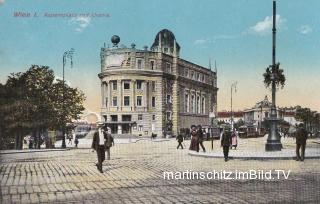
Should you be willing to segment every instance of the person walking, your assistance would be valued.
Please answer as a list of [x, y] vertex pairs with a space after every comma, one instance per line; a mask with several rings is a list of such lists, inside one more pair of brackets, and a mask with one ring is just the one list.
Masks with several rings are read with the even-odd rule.
[[[308, 135], [307, 131], [304, 129], [303, 124], [299, 124], [299, 127], [296, 133], [296, 161], [304, 161], [305, 154], [306, 142]], [[300, 154], [300, 148], [301, 150], [301, 157]]]
[[235, 129], [233, 132], [232, 130], [231, 139], [232, 137], [231, 141], [232, 140], [230, 149], [231, 147], [231, 150], [233, 146], [236, 150], [237, 146], [237, 139], [238, 135]]
[[229, 128], [226, 128], [222, 134], [221, 141], [221, 147], [223, 147], [223, 151], [225, 162], [227, 162], [229, 158], [229, 150], [231, 142], [231, 132]]
[[106, 144], [107, 160], [110, 160], [110, 150], [113, 145], [114, 147], [114, 139], [111, 134], [111, 130], [108, 126], [107, 130], [107, 134], [106, 132], [107, 137]]
[[179, 131], [179, 133], [176, 139], [178, 142], [177, 150], [178, 149], [179, 149], [180, 146], [182, 150], [183, 149], [183, 145], [182, 144], [183, 140], [183, 136]]
[[205, 152], [206, 152], [204, 145], [203, 146], [204, 135], [201, 125], [198, 125], [198, 132], [197, 130], [199, 144], [201, 147], [204, 153]]
[[193, 125], [191, 128], [192, 128], [191, 133], [191, 141], [189, 149], [190, 150], [199, 152], [199, 146], [198, 137], [197, 133], [196, 126]]
[[94, 134], [92, 143], [91, 148], [95, 150], [97, 152], [98, 162], [96, 165], [98, 170], [102, 173], [103, 173], [102, 168], [102, 164], [105, 159], [105, 153], [106, 147], [107, 135], [103, 130], [103, 123], [98, 123], [98, 129]]

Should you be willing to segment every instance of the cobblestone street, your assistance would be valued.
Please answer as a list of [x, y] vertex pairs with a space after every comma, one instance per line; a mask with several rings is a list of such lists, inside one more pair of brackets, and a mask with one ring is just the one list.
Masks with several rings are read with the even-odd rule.
[[[176, 141], [151, 142], [147, 139], [136, 143], [126, 144], [117, 144], [112, 148], [110, 161], [104, 161], [103, 174], [98, 172], [94, 164], [96, 160], [96, 154], [88, 149], [72, 149], [68, 151], [56, 151], [13, 154], [1, 154], [0, 176], [1, 184], [1, 203], [50, 203], [55, 202], [68, 203], [72, 202], [77, 203], [269, 203], [317, 203], [320, 199], [320, 168], [319, 159], [306, 159], [303, 163], [292, 160], [232, 160], [225, 162], [218, 158], [205, 158], [189, 156], [187, 148], [183, 150], [176, 150]], [[186, 170], [204, 172], [225, 170], [232, 171], [246, 171], [251, 170], [291, 170], [288, 179], [262, 180], [233, 180], [203, 179], [165, 180], [162, 173], [166, 171], [174, 172]], [[219, 148], [219, 141], [214, 141], [214, 149]], [[211, 142], [205, 142], [206, 149], [210, 150]], [[308, 147], [319, 147], [319, 144], [308, 144]], [[248, 143], [253, 144], [256, 139], [251, 139]], [[189, 147], [189, 140], [184, 144]]]

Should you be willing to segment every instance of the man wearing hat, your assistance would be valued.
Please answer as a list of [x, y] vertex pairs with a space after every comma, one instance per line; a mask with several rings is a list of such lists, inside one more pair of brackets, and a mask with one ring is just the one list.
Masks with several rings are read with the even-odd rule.
[[113, 145], [114, 147], [114, 140], [111, 134], [111, 130], [108, 126], [107, 128], [107, 134], [106, 132], [107, 137], [106, 141], [105, 145], [106, 144], [107, 160], [110, 160], [110, 149]]
[[[307, 137], [308, 133], [307, 132], [304, 128], [303, 123], [299, 124], [298, 129], [296, 133], [296, 161], [303, 161], [305, 156], [305, 150]], [[300, 148], [301, 150], [301, 157], [300, 154]]]
[[98, 122], [97, 127], [98, 125], [98, 129], [94, 134], [91, 148], [93, 148], [97, 153], [98, 160], [97, 167], [100, 172], [103, 173], [102, 168], [102, 164], [105, 159], [105, 153], [106, 147], [107, 135], [104, 131], [103, 128], [104, 124], [102, 122]]
[[228, 156], [229, 150], [231, 143], [231, 131], [229, 127], [225, 128], [225, 129], [222, 134], [221, 141], [221, 147], [223, 147], [223, 152], [225, 161], [228, 161]]

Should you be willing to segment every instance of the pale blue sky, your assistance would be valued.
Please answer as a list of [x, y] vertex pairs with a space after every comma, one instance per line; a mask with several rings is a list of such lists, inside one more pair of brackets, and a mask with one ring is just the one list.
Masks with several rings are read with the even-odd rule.
[[[99, 53], [103, 43], [110, 44], [110, 37], [115, 34], [119, 35], [121, 39], [120, 43], [129, 46], [133, 41], [139, 49], [146, 45], [151, 46], [157, 32], [165, 27], [172, 31], [181, 47], [181, 57], [187, 60], [208, 67], [208, 59], [217, 60], [218, 68], [218, 85], [220, 89], [218, 96], [218, 106], [220, 110], [229, 108], [230, 86], [233, 81], [238, 81], [238, 91], [235, 96], [234, 105], [236, 109], [250, 108], [257, 101], [270, 94], [269, 90], [264, 88], [262, 74], [264, 70], [271, 62], [271, 30], [272, 0], [264, 0], [157, 0], [89, 0], [85, 1], [77, 0], [0, 0], [0, 47], [0, 82], [4, 83], [8, 74], [12, 72], [24, 71], [32, 64], [48, 65], [55, 71], [56, 75], [62, 76], [62, 53], [72, 47], [77, 51], [74, 60], [74, 68], [66, 70], [66, 78], [74, 85], [85, 91], [88, 98], [86, 104], [89, 109], [98, 111], [100, 103], [100, 95], [98, 74], [100, 69]], [[287, 86], [279, 92], [279, 105], [286, 106], [299, 104], [320, 110], [319, 75], [320, 55], [320, 30], [320, 0], [277, 0], [278, 22], [277, 47], [277, 59], [285, 70], [287, 78]], [[110, 17], [73, 18], [65, 17], [44, 17], [44, 13], [73, 13], [77, 14], [86, 13], [110, 14]], [[32, 17], [36, 11], [38, 17], [23, 18], [14, 17], [14, 12], [29, 12]]]

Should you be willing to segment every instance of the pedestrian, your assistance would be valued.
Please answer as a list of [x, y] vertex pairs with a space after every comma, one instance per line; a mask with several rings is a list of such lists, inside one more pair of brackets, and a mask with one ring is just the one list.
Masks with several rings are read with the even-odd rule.
[[78, 146], [79, 141], [77, 137], [75, 137], [75, 141], [74, 141], [76, 149]]
[[69, 140], [68, 144], [72, 145], [72, 137], [70, 135], [68, 139], [69, 139]]
[[206, 152], [204, 145], [203, 146], [204, 135], [201, 125], [198, 125], [198, 132], [197, 130], [199, 144], [201, 147], [204, 153], [205, 152]]
[[179, 133], [176, 139], [178, 142], [177, 150], [180, 146], [182, 150], [183, 148], [183, 147], [182, 143], [184, 139], [183, 140], [183, 136], [179, 131]]
[[236, 130], [234, 130], [233, 132], [232, 130], [231, 139], [232, 137], [231, 141], [232, 139], [231, 146], [231, 150], [233, 146], [236, 150], [237, 146], [237, 135], [238, 137]]
[[[300, 124], [299, 125], [298, 130], [296, 132], [296, 161], [304, 161], [305, 154], [306, 142], [308, 135], [307, 131], [304, 128], [302, 123]], [[300, 147], [301, 149], [301, 157], [300, 154]]]
[[223, 151], [225, 162], [227, 162], [229, 158], [228, 153], [229, 155], [229, 150], [231, 142], [231, 132], [229, 128], [225, 128], [224, 132], [222, 133], [221, 142], [221, 147], [223, 147]]
[[192, 129], [191, 132], [191, 141], [189, 149], [190, 150], [199, 152], [199, 145], [197, 132], [196, 127], [194, 124], [191, 128]]
[[98, 130], [94, 133], [93, 139], [91, 147], [93, 149], [97, 152], [98, 162], [96, 165], [98, 170], [102, 173], [103, 173], [102, 168], [102, 164], [105, 159], [106, 143], [107, 139], [107, 135], [103, 130], [103, 123], [100, 122], [96, 125], [98, 126]]
[[107, 137], [106, 144], [107, 160], [110, 160], [110, 150], [113, 145], [114, 147], [114, 139], [111, 134], [111, 130], [108, 126], [107, 128], [107, 134], [106, 132]]

